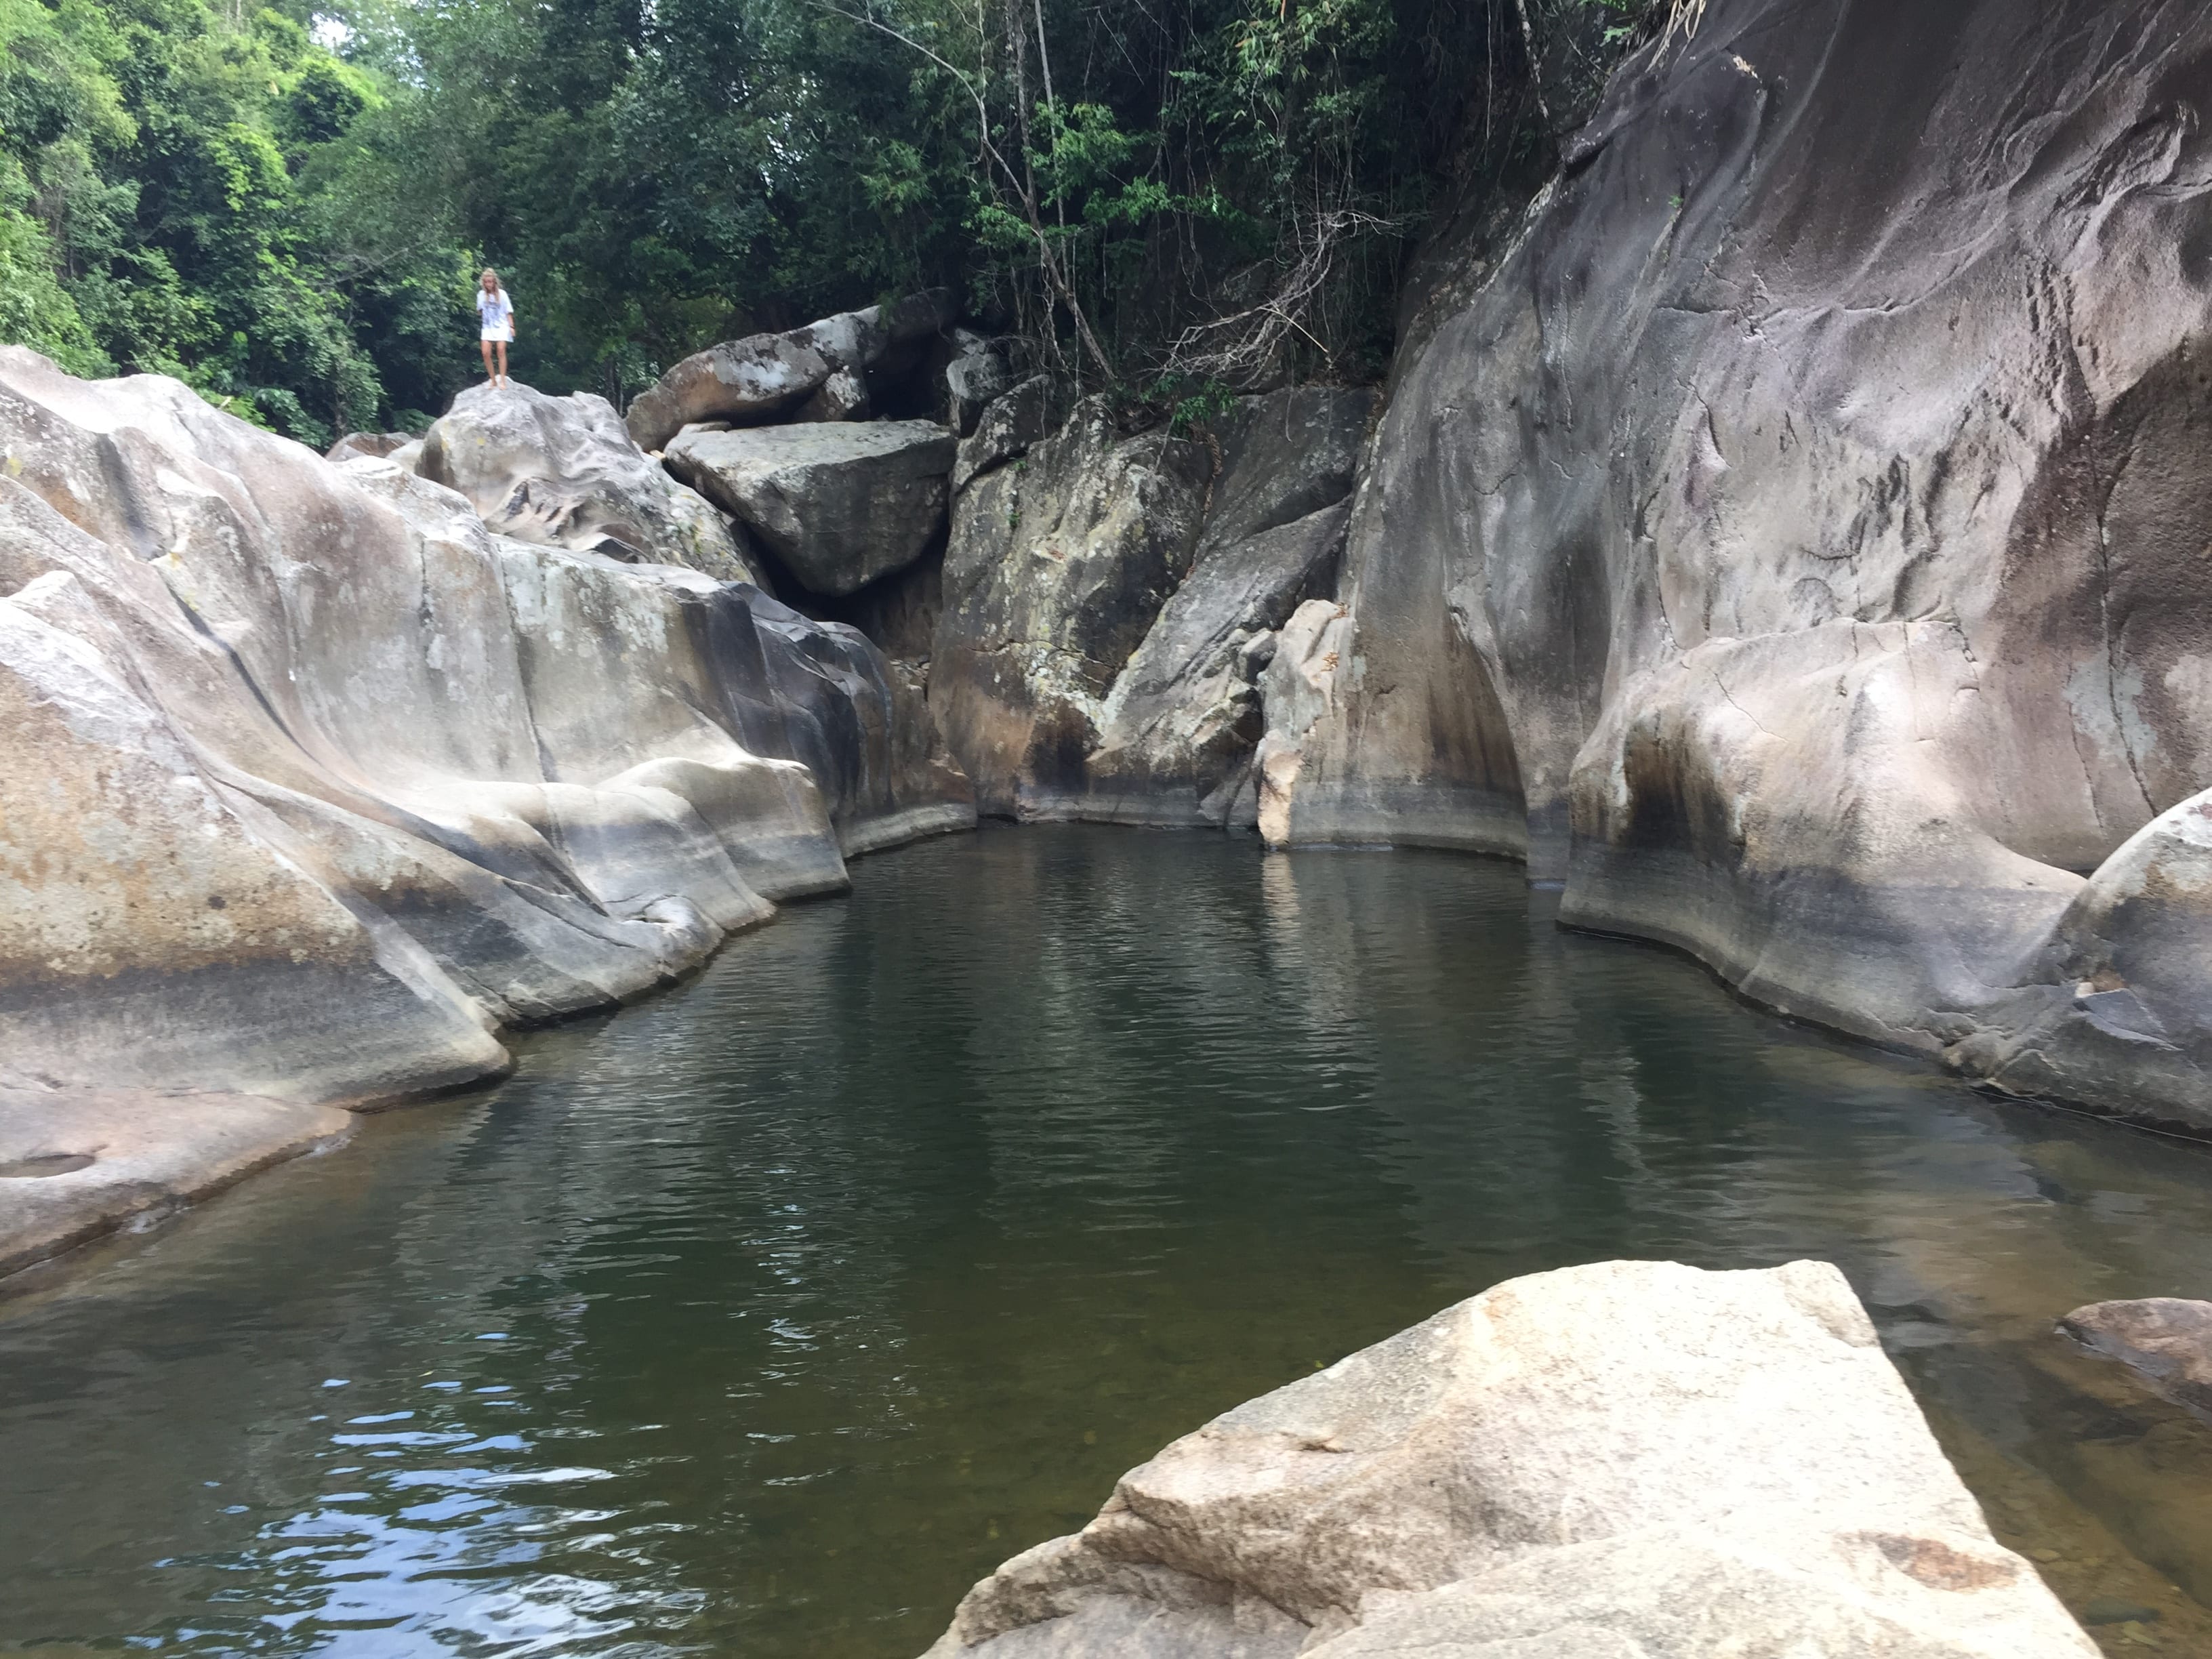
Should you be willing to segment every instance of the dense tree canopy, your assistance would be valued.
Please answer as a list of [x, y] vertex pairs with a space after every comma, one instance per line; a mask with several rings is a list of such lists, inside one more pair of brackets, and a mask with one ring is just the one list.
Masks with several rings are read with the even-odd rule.
[[619, 400], [700, 344], [931, 284], [959, 288], [974, 310], [1031, 334], [1085, 377], [1150, 397], [1194, 395], [1294, 374], [1370, 376], [1386, 357], [1402, 254], [1445, 182], [1524, 172], [1646, 0], [0, 0], [0, 338], [28, 342], [80, 374], [150, 369], [180, 374], [215, 400], [313, 443], [351, 427], [419, 422], [471, 371], [470, 283], [480, 261], [498, 264], [520, 307], [517, 372], [551, 389], [587, 386]]

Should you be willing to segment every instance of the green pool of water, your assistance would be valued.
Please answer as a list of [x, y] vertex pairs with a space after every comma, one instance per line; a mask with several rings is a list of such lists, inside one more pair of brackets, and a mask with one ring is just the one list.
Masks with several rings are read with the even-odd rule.
[[1214, 1414], [1515, 1273], [1623, 1255], [1735, 1267], [1823, 1255], [1843, 1265], [1994, 1521], [2122, 1652], [2212, 1653], [2212, 1432], [2051, 1335], [2052, 1316], [2098, 1297], [2212, 1293], [2212, 1154], [2039, 1109], [1989, 1103], [1930, 1073], [1765, 1018], [1674, 955], [1563, 933], [1513, 867], [1424, 854], [1261, 856], [1249, 840], [1101, 830], [1031, 828], [933, 842], [859, 864], [850, 897], [793, 907], [688, 984], [631, 1009], [521, 1039], [521, 1072], [496, 1091], [369, 1119], [351, 1148], [276, 1170], [153, 1234], [83, 1255], [0, 1301], [0, 1650], [360, 1656], [685, 1653], [896, 1659], [928, 1645], [967, 1584], [1016, 1550], [1081, 1524], [1124, 1468]]

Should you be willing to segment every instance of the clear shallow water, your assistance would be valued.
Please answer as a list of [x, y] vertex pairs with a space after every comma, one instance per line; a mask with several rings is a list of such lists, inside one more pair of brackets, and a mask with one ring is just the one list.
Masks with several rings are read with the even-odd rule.
[[1843, 1265], [2006, 1540], [2031, 1550], [2113, 1653], [2211, 1653], [2212, 1431], [2050, 1335], [2053, 1316], [2097, 1297], [2212, 1293], [2212, 1153], [1973, 1095], [1930, 1073], [1764, 1018], [1673, 955], [1561, 933], [1512, 867], [1420, 854], [1273, 857], [1220, 836], [1032, 828], [934, 842], [859, 864], [852, 897], [791, 908], [689, 984], [632, 1009], [523, 1039], [521, 1074], [494, 1092], [370, 1119], [349, 1150], [275, 1171], [149, 1237], [102, 1248], [0, 1301], [0, 1650], [359, 1656], [684, 1653], [898, 1659], [929, 1644], [966, 1585], [1015, 1550], [1082, 1523], [1123, 1469], [1213, 1414], [1512, 1274], [1620, 1255], [1739, 1267], [1821, 1255]]

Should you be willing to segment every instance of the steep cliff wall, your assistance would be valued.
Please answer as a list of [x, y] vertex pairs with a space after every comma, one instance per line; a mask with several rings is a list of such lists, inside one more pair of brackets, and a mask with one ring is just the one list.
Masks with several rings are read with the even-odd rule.
[[[1261, 821], [1279, 842], [1418, 842], [1527, 857], [1534, 877], [1565, 880], [1569, 921], [1681, 945], [1761, 1001], [2034, 1091], [2212, 1129], [2206, 893], [2192, 815], [2212, 767], [2212, 14], [2172, 1], [1714, 0], [1695, 38], [1632, 59], [1491, 276], [1401, 363], [1349, 527], [1339, 617], [1304, 619], [1303, 694], [1271, 707]], [[2154, 817], [2178, 813], [2121, 871], [2092, 876]]]
[[965, 779], [945, 759], [921, 701], [854, 629], [807, 621], [746, 584], [494, 535], [465, 497], [377, 458], [334, 464], [212, 410], [180, 383], [154, 377], [86, 384], [13, 347], [0, 353], [0, 1270], [167, 1192], [189, 1191], [333, 1128], [319, 1107], [384, 1103], [496, 1075], [508, 1062], [494, 1030], [614, 1003], [684, 972], [782, 897], [842, 887], [847, 854], [975, 821]]

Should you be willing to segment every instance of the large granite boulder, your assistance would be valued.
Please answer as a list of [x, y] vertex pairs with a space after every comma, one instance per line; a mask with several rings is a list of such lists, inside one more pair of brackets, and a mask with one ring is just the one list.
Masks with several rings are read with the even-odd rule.
[[757, 420], [770, 417], [800, 403], [829, 380], [835, 368], [818, 350], [787, 336], [763, 335], [716, 344], [680, 361], [655, 384], [632, 401], [625, 416], [628, 429], [641, 449], [658, 452], [687, 424], [712, 420]]
[[1892, 1659], [2088, 1659], [2097, 1651], [2023, 1559], [2000, 1547], [1942, 1454], [1840, 1273], [1810, 1261], [1757, 1272], [1708, 1273], [1669, 1263], [1616, 1261], [1514, 1279], [1318, 1373], [1231, 1411], [1129, 1473], [1085, 1530], [1018, 1554], [968, 1594], [929, 1659], [1074, 1659], [1133, 1654], [1169, 1659], [1281, 1659], [1419, 1654], [1435, 1659], [1707, 1659], [1717, 1654], [1881, 1655]]
[[[152, 376], [85, 384], [20, 347], [0, 355], [0, 1142], [41, 1142], [23, 1156], [82, 1156], [69, 1117], [112, 1115], [118, 1097], [155, 1101], [135, 1152], [37, 1182], [85, 1214], [113, 1213], [122, 1188], [165, 1168], [185, 1189], [253, 1164], [253, 1123], [269, 1148], [310, 1143], [321, 1121], [267, 1107], [384, 1103], [497, 1075], [509, 1062], [495, 1029], [609, 1005], [695, 968], [729, 931], [764, 919], [777, 897], [842, 887], [844, 856], [896, 836], [973, 823], [963, 780], [945, 761], [919, 699], [855, 631], [805, 622], [753, 588], [666, 565], [638, 566], [492, 534], [462, 495], [377, 458], [337, 465], [211, 409], [179, 382]], [[0, 1183], [0, 1256], [24, 1212]]]
[[341, 436], [325, 453], [325, 458], [333, 461], [367, 458], [386, 459], [421, 442], [415, 435], [404, 432], [379, 433], [349, 432]]
[[933, 289], [891, 305], [841, 313], [784, 334], [766, 334], [718, 343], [681, 361], [631, 403], [627, 427], [642, 450], [659, 452], [687, 423], [725, 420], [754, 423], [794, 412], [836, 377], [847, 377], [837, 391], [844, 415], [817, 408], [813, 414], [823, 418], [848, 418], [890, 387], [881, 384], [916, 370], [927, 343], [951, 322], [956, 309], [949, 293]]
[[556, 398], [520, 384], [495, 388], [482, 383], [465, 389], [426, 434], [413, 468], [422, 477], [460, 492], [493, 532], [536, 544], [594, 551], [623, 561], [682, 565], [723, 580], [762, 580], [717, 511], [642, 453], [607, 400], [586, 392]]
[[669, 444], [665, 459], [670, 471], [744, 524], [781, 566], [810, 592], [843, 596], [913, 562], [945, 533], [948, 476], [957, 446], [951, 434], [931, 421], [810, 423], [751, 428], [687, 430]]
[[[2193, 1032], [2211, 950], [2156, 942], [2160, 1038], [2117, 1002], [2073, 1010], [2053, 932], [2150, 924], [2148, 909], [2082, 898], [2083, 881], [2142, 828], [2212, 785], [2212, 568], [2199, 556], [2212, 493], [2199, 361], [2212, 320], [2212, 266], [2192, 252], [2212, 237], [2212, 143], [2192, 112], [2212, 82], [2212, 15], [2151, 0], [1972, 1], [1904, 14], [1868, 0], [1712, 0], [1695, 35], [1633, 56], [1487, 278], [1414, 334], [1428, 342], [1401, 364], [1348, 535], [1340, 591], [1352, 620], [1328, 708], [1301, 738], [1279, 733], [1283, 842], [1428, 843], [1527, 857], [1535, 877], [1565, 880], [1566, 921], [1678, 944], [1759, 1001], [1982, 1073], [2212, 1127]], [[2010, 1042], [2049, 1013], [2066, 1028], [2047, 1065]], [[2192, 928], [2191, 905], [2160, 902], [2158, 927]], [[2134, 1095], [2106, 1096], [2121, 1073], [2144, 1079]]]
[[1200, 526], [1208, 465], [1199, 445], [1155, 433], [1125, 437], [1115, 429], [1103, 399], [1085, 400], [1055, 435], [1033, 446], [1021, 464], [999, 466], [970, 480], [955, 504], [929, 678], [929, 702], [952, 751], [975, 781], [981, 811], [1031, 818], [1073, 817], [1085, 790], [1085, 758], [1097, 743], [1097, 720], [1105, 696], [1188, 570]]

